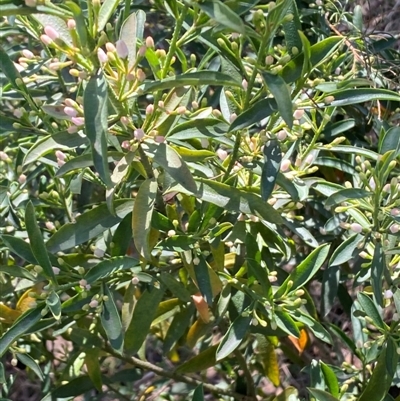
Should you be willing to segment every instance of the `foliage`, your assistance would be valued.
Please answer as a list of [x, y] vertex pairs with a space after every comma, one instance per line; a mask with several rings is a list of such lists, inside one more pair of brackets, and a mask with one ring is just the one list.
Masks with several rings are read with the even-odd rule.
[[[212, 393], [215, 399], [255, 400], [257, 396], [272, 400], [393, 400], [389, 389], [400, 384], [398, 363], [400, 298], [398, 287], [400, 214], [399, 167], [400, 144], [398, 67], [400, 60], [390, 36], [365, 35], [359, 8], [348, 14], [335, 2], [231, 0], [78, 1], [0, 0], [1, 32], [0, 62], [2, 90], [0, 124], [2, 144], [0, 172], [1, 234], [0, 372], [1, 398], [8, 399], [16, 391], [9, 365], [24, 364], [30, 379], [41, 382], [41, 400], [70, 399], [85, 393], [87, 400], [102, 400], [108, 393], [119, 399], [174, 399], [176, 394], [197, 401]], [[52, 352], [48, 345], [62, 341], [66, 352]], [[349, 30], [345, 37], [336, 27], [345, 21]], [[298, 382], [292, 381], [279, 370], [283, 365]], [[143, 372], [155, 373], [146, 379]]]

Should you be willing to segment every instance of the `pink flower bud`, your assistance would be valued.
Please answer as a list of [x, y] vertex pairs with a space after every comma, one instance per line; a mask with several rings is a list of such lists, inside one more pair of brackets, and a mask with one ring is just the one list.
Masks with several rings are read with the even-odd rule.
[[76, 126], [80, 126], [84, 125], [84, 118], [82, 117], [72, 117], [71, 120]]
[[140, 57], [144, 57], [146, 53], [147, 49], [148, 48], [144, 45], [140, 47], [137, 54], [139, 58]]
[[45, 26], [44, 29], [45, 34], [49, 37], [54, 41], [59, 38], [59, 34], [58, 33], [53, 27], [49, 26]]
[[390, 212], [391, 216], [398, 216], [400, 213], [400, 209], [396, 208], [393, 208]]
[[120, 121], [124, 126], [127, 126], [129, 123], [129, 118], [126, 116], [121, 116]]
[[149, 104], [146, 108], [146, 115], [151, 115], [154, 111], [154, 106], [153, 104]]
[[288, 159], [284, 160], [283, 160], [281, 164], [280, 169], [283, 173], [284, 172], [288, 170], [289, 170], [291, 163], [292, 162]]
[[52, 269], [54, 274], [57, 275], [60, 273], [60, 268], [56, 267], [53, 266]]
[[123, 59], [127, 58], [129, 54], [129, 50], [126, 44], [123, 40], [118, 40], [116, 43], [116, 49], [118, 56], [122, 59]]
[[48, 46], [52, 45], [53, 44], [53, 40], [47, 35], [41, 35], [40, 38], [43, 43]]
[[390, 290], [385, 290], [384, 293], [384, 297], [385, 299], [389, 299], [393, 297], [393, 292], [389, 289]]
[[280, 130], [277, 134], [277, 139], [281, 141], [285, 140], [287, 136], [287, 132], [284, 130]]
[[166, 108], [165, 107], [165, 106], [164, 102], [160, 100], [158, 103], [158, 107], [162, 109]]
[[56, 230], [54, 229], [56, 228], [53, 222], [47, 221], [45, 224], [46, 228], [50, 231]]
[[67, 131], [69, 134], [73, 134], [77, 132], [78, 131], [78, 127], [76, 125], [72, 125], [67, 128]]
[[129, 150], [131, 146], [131, 144], [129, 140], [126, 140], [122, 142], [121, 145], [122, 148]]
[[90, 308], [97, 308], [99, 304], [97, 300], [93, 299], [89, 304]]
[[37, 3], [37, 0], [25, 0], [25, 5], [28, 7], [36, 7]]
[[176, 235], [176, 231], [174, 230], [170, 230], [167, 232], [167, 235], [168, 237], [172, 237]]
[[398, 224], [392, 224], [390, 227], [390, 232], [393, 234], [397, 233], [399, 231], [400, 227]]
[[232, 113], [229, 118], [229, 122], [232, 124], [236, 119], [237, 118], [237, 114], [236, 113]]
[[58, 149], [55, 153], [55, 154], [57, 158], [57, 159], [64, 160], [66, 159], [66, 154], [59, 150]]
[[14, 117], [18, 118], [19, 120], [23, 115], [23, 111], [20, 109], [15, 109], [13, 112]]
[[136, 277], [133, 277], [131, 281], [133, 285], [137, 285], [140, 281], [138, 277], [134, 276]]
[[127, 73], [126, 80], [130, 82], [135, 80], [136, 78], [136, 77], [133, 73], [129, 73], [128, 75]]
[[247, 80], [243, 79], [242, 82], [242, 88], [245, 90], [249, 89], [248, 88], [248, 84]]
[[33, 53], [29, 50], [28, 49], [24, 49], [23, 51], [22, 49], [22, 53], [25, 58], [29, 59], [33, 59], [35, 57]]
[[101, 64], [107, 63], [108, 59], [108, 57], [107, 55], [102, 48], [99, 48], [97, 51], [98, 58]]
[[356, 223], [352, 223], [351, 225], [350, 223], [350, 230], [356, 233], [361, 233], [362, 231], [362, 226], [360, 224]]
[[148, 36], [145, 41], [146, 47], [150, 48], [154, 48], [154, 41], [152, 37], [150, 36]]
[[181, 115], [185, 114], [187, 110], [185, 106], [179, 106], [176, 110], [177, 113]]
[[0, 160], [4, 161], [8, 160], [8, 156], [4, 151], [0, 151]]
[[105, 46], [106, 46], [106, 50], [109, 52], [113, 53], [116, 52], [116, 48], [115, 47], [112, 43], [108, 42]]
[[78, 105], [74, 100], [70, 98], [66, 98], [64, 102], [66, 106], [71, 107], [78, 107]]
[[163, 136], [157, 135], [159, 136], [155, 136], [154, 141], [157, 143], [164, 143], [165, 141], [165, 137]]
[[145, 80], [146, 79], [146, 75], [142, 69], [138, 69], [136, 72], [136, 76], [139, 81], [141, 82]]
[[74, 30], [76, 27], [76, 23], [74, 19], [68, 19], [67, 24], [68, 29], [70, 30]]
[[25, 183], [27, 178], [25, 174], [21, 174], [18, 178], [18, 182], [21, 184], [24, 184]]
[[64, 108], [64, 112], [67, 116], [71, 117], [75, 117], [79, 114], [78, 113], [76, 109], [72, 107], [67, 106], [65, 107]]
[[370, 186], [371, 190], [375, 190], [376, 186], [376, 185], [375, 181], [373, 177], [371, 177], [369, 181], [369, 188]]
[[221, 161], [223, 161], [227, 158], [228, 154], [227, 151], [221, 148], [218, 148], [216, 152], [217, 155]]
[[307, 156], [305, 160], [305, 164], [310, 165], [311, 165], [314, 160], [313, 154], [312, 156], [311, 154]]
[[298, 109], [294, 112], [293, 116], [296, 120], [300, 120], [303, 116], [305, 112], [303, 109]]
[[145, 134], [145, 132], [141, 129], [139, 128], [134, 131], [134, 136], [136, 140], [140, 141], [144, 138]]
[[81, 279], [79, 282], [79, 284], [81, 288], [85, 288], [87, 284], [87, 281], [85, 279]]

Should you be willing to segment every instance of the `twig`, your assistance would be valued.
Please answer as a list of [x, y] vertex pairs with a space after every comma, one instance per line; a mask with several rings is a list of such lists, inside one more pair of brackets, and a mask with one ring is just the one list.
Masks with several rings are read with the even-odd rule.
[[209, 392], [218, 395], [223, 395], [231, 397], [239, 401], [257, 401], [257, 398], [241, 394], [209, 384], [193, 378], [189, 376], [179, 374], [174, 372], [168, 371], [149, 362], [141, 360], [135, 357], [130, 357], [124, 356], [119, 355], [116, 351], [109, 346], [106, 346], [105, 350], [112, 355], [117, 358], [133, 365], [139, 368], [144, 370], [151, 371], [162, 377], [164, 377], [196, 386], [202, 384], [204, 389]]

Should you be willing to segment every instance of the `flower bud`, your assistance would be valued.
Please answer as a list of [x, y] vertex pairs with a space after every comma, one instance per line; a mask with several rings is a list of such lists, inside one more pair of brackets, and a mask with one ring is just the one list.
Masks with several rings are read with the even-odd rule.
[[123, 59], [127, 58], [129, 54], [129, 50], [126, 44], [123, 40], [118, 40], [116, 43], [116, 51], [118, 56], [122, 59]]
[[18, 182], [21, 184], [24, 184], [26, 182], [27, 176], [25, 174], [21, 174], [18, 178]]
[[108, 42], [105, 46], [107, 51], [112, 53], [116, 52], [116, 48], [115, 47], [112, 43]]
[[144, 45], [140, 47], [137, 54], [138, 57], [144, 57], [146, 53], [147, 49], [148, 48]]
[[227, 151], [221, 148], [218, 148], [216, 152], [217, 155], [221, 161], [223, 161], [227, 158], [228, 154]]
[[146, 108], [146, 115], [151, 115], [154, 111], [154, 106], [153, 104], [149, 104]]
[[71, 117], [75, 117], [79, 114], [78, 113], [76, 109], [72, 107], [67, 106], [65, 107], [64, 108], [64, 112], [67, 116]]
[[142, 82], [143, 81], [146, 79], [146, 75], [142, 69], [137, 69], [136, 74], [136, 78], [137, 76], [138, 81]]
[[292, 162], [288, 159], [284, 160], [283, 160], [281, 164], [280, 169], [283, 172], [285, 172], [289, 170], [291, 163]]
[[74, 30], [76, 27], [76, 23], [74, 19], [68, 19], [67, 24], [68, 29], [70, 30]]
[[150, 36], [148, 36], [145, 41], [146, 47], [150, 48], [154, 48], [154, 41], [152, 37]]
[[84, 125], [85, 122], [83, 117], [72, 117], [71, 120], [76, 126], [80, 126]]
[[23, 56], [27, 59], [33, 59], [35, 57], [33, 53], [29, 50], [27, 49], [26, 49], [22, 50], [22, 52]]
[[53, 27], [49, 26], [45, 26], [44, 29], [45, 34], [52, 40], [54, 41], [59, 38], [59, 34], [58, 33]]
[[397, 233], [399, 231], [400, 227], [398, 224], [392, 224], [389, 229], [391, 230], [389, 231], [393, 234]]
[[101, 64], [103, 64], [107, 63], [108, 59], [107, 55], [102, 48], [99, 48], [97, 51], [97, 55], [99, 60]]
[[41, 34], [40, 39], [45, 45], [49, 46], [53, 44], [53, 40], [47, 35], [42, 35]]
[[362, 231], [362, 226], [360, 224], [356, 223], [352, 223], [351, 225], [350, 223], [350, 230], [356, 233], [361, 233]]
[[139, 128], [134, 131], [134, 136], [136, 140], [140, 141], [144, 138], [145, 134], [145, 132], [141, 129]]
[[298, 109], [293, 113], [293, 116], [296, 120], [300, 120], [303, 116], [305, 111], [302, 109]]

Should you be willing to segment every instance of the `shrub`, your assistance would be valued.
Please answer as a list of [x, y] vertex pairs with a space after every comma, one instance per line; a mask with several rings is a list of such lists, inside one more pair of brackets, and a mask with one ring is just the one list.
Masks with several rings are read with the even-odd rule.
[[[308, 397], [318, 400], [391, 400], [390, 387], [398, 385], [398, 367], [400, 295], [398, 286], [400, 207], [398, 158], [400, 153], [398, 58], [391, 36], [364, 36], [360, 7], [349, 13], [336, 2], [255, 1], [187, 1], [65, 1], [1, 1], [2, 29], [0, 53], [2, 87], [1, 214], [3, 218], [0, 315], [1, 395], [6, 399], [16, 392], [11, 366], [25, 365], [29, 379], [41, 383], [41, 400], [71, 399], [83, 394], [87, 400], [106, 399], [107, 395], [121, 399], [204, 399], [203, 392], [219, 399], [253, 400], [258, 399], [291, 400]], [[348, 29], [345, 37], [337, 26], [345, 21]], [[281, 366], [295, 378], [279, 373]]]

